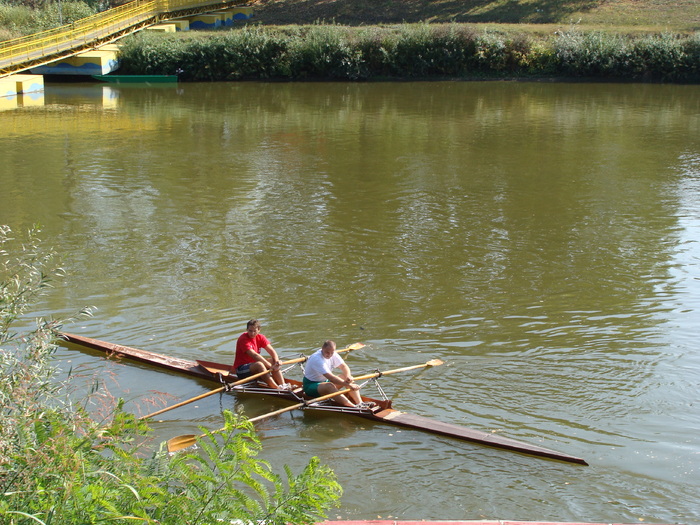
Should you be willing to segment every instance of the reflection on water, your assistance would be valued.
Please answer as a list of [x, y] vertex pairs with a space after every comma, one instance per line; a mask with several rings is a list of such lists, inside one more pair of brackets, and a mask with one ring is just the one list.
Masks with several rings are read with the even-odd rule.
[[[398, 408], [557, 449], [585, 458], [591, 468], [565, 465], [348, 418], [288, 413], [261, 426], [267, 459], [297, 467], [316, 454], [335, 469], [345, 490], [341, 517], [424, 519], [501, 519], [690, 522], [700, 514], [698, 484], [700, 413], [696, 402], [700, 358], [694, 341], [700, 305], [697, 279], [700, 187], [700, 96], [695, 86], [491, 83], [245, 84], [189, 84], [149, 89], [80, 84], [47, 86], [43, 106], [0, 111], [0, 181], [5, 195], [0, 220], [19, 230], [39, 220], [64, 259], [71, 276], [41, 308], [66, 315], [89, 303], [99, 307], [94, 318], [70, 329], [95, 337], [176, 356], [231, 362], [235, 339], [251, 316], [263, 319], [263, 331], [286, 358], [310, 352], [329, 336], [342, 344], [363, 340], [370, 348], [347, 358], [355, 373], [400, 367], [438, 356], [447, 363], [440, 368], [381, 380]], [[153, 427], [162, 439], [204, 426], [218, 428], [223, 408], [241, 408], [251, 415], [271, 409], [270, 400], [238, 399], [227, 393], [172, 412]], [[117, 367], [118, 381], [135, 408], [144, 384], [182, 400], [207, 390], [208, 385], [138, 367]], [[65, 350], [64, 358], [93, 364], [96, 358]]]

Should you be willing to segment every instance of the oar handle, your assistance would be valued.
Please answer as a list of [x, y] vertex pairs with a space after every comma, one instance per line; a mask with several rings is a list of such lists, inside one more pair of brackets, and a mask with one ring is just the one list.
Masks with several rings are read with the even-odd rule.
[[[140, 417], [139, 420], [148, 419], [173, 409], [183, 406], [223, 391], [227, 387], [221, 387], [211, 391], [159, 410], [150, 414]], [[243, 379], [238, 380], [228, 385], [230, 387], [237, 386], [249, 382], [265, 375], [270, 372], [267, 370], [262, 372], [254, 374]], [[365, 344], [357, 342], [341, 350], [337, 350], [337, 352], [347, 352], [365, 347]], [[280, 362], [280, 365], [294, 364], [308, 360], [308, 356], [300, 356], [302, 357], [291, 359], [286, 361]]]
[[383, 376], [412, 370], [422, 368], [441, 365], [444, 363], [439, 359], [434, 359], [425, 363], [392, 370], [371, 373], [353, 378], [356, 380], [370, 379]]
[[[250, 422], [254, 422], [313, 404], [330, 399], [351, 392], [352, 388], [346, 388], [327, 394], [268, 413], [249, 419]], [[430, 366], [437, 366], [444, 363], [438, 359], [434, 359], [423, 364], [417, 365], [381, 372], [376, 372], [360, 376], [355, 378], [357, 380], [369, 379], [391, 374], [413, 370]]]

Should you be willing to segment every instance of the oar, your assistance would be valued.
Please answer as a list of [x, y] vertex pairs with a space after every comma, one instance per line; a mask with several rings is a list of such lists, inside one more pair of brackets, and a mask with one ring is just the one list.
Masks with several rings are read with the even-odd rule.
[[[173, 409], [180, 407], [215, 394], [221, 392], [227, 388], [244, 384], [267, 374], [270, 371], [268, 370], [247, 377], [205, 393], [175, 404], [139, 418], [141, 420], [151, 418]], [[359, 349], [365, 346], [363, 343], [355, 343], [345, 348], [337, 351], [338, 352], [346, 352]], [[280, 365], [287, 365], [305, 361], [309, 358], [306, 356], [301, 357], [281, 362]]]
[[[250, 422], [256, 422], [277, 415], [333, 398], [350, 392], [353, 389], [345, 388], [344, 389], [299, 403], [268, 413], [249, 419]], [[439, 359], [434, 359], [425, 363], [397, 369], [381, 372], [377, 372], [357, 377], [354, 380], [364, 380], [416, 369], [441, 365], [444, 363]], [[168, 452], [174, 452], [194, 445], [198, 439], [206, 436], [206, 434], [198, 435], [185, 435], [177, 436], [167, 441], [167, 448]], [[216, 433], [226, 430], [222, 428], [211, 433]]]

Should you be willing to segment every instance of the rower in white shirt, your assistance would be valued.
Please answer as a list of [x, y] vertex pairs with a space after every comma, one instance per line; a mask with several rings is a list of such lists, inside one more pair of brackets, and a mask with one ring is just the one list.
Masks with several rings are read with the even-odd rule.
[[[342, 394], [333, 398], [334, 402], [347, 407], [370, 408], [369, 403], [363, 403], [359, 391], [360, 387], [356, 384], [349, 368], [340, 355], [335, 352], [337, 346], [332, 340], [324, 341], [322, 348], [310, 356], [305, 366], [303, 382], [303, 390], [306, 395], [313, 398], [333, 393], [346, 388], [350, 389], [349, 394]], [[336, 369], [340, 369], [339, 375], [332, 372]]]

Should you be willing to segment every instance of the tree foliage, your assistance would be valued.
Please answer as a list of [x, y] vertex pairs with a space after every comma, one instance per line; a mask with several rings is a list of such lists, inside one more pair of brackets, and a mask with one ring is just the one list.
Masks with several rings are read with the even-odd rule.
[[225, 411], [225, 431], [205, 434], [197, 449], [169, 455], [162, 446], [144, 457], [144, 443], [150, 433], [146, 424], [123, 410], [123, 400], [116, 401], [107, 418], [95, 417], [95, 407], [103, 393], [97, 380], [85, 395], [75, 396], [75, 374], [60, 382], [57, 377], [53, 356], [61, 322], [41, 318], [31, 330], [12, 332], [13, 326], [26, 324], [26, 315], [41, 295], [49, 290], [53, 279], [62, 275], [55, 252], [42, 250], [35, 229], [20, 241], [12, 238], [10, 228], [0, 225], [0, 373], [3, 379], [0, 385], [0, 522], [7, 524], [92, 524], [96, 523], [207, 524], [222, 522], [281, 524], [313, 523], [325, 517], [326, 510], [338, 503], [341, 491], [333, 472], [314, 457], [300, 474], [295, 475], [285, 466], [283, 476], [274, 472], [271, 465], [258, 457], [262, 446], [249, 421]]

